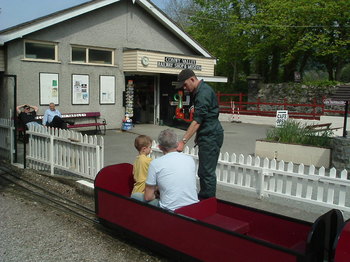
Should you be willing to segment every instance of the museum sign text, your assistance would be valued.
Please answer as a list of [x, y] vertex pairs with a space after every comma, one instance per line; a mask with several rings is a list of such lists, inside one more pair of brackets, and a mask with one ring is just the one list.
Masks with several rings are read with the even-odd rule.
[[158, 61], [157, 63], [157, 67], [165, 68], [184, 69], [188, 69], [200, 71], [202, 70], [202, 66], [201, 65], [197, 65], [197, 61], [193, 59], [182, 58], [170, 57], [166, 57], [165, 56], [164, 61]]

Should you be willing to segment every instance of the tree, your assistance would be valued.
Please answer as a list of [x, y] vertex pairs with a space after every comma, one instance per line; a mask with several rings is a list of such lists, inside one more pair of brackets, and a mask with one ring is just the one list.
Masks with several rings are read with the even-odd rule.
[[191, 22], [190, 23], [189, 17], [193, 14], [194, 10], [198, 9], [200, 7], [199, 6], [195, 4], [193, 0], [169, 0], [165, 6], [164, 10], [167, 15], [175, 21], [182, 29], [186, 31], [188, 27], [189, 27]]
[[322, 63], [328, 72], [330, 80], [338, 79], [342, 68], [349, 61], [350, 39], [350, 6], [347, 0], [297, 0], [239, 0], [193, 0], [196, 5], [195, 13], [190, 16], [191, 22], [188, 29], [190, 33], [194, 37], [219, 59], [217, 70], [227, 75], [231, 82], [235, 82], [242, 76], [246, 76], [251, 72], [258, 73], [264, 77], [265, 81], [294, 81], [294, 71], [303, 73], [306, 67], [316, 63]]

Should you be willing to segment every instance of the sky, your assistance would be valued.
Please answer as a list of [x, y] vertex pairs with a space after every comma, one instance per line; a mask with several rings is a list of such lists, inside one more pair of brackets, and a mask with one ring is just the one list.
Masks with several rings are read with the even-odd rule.
[[[0, 30], [1, 30], [41, 17], [57, 11], [71, 7], [85, 2], [89, 2], [89, 0], [0, 0]], [[165, 5], [168, 0], [152, 0], [152, 2], [162, 9]]]

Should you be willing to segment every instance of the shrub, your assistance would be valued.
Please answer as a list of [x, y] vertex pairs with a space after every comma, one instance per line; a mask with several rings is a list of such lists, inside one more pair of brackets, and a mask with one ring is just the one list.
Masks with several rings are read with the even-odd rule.
[[330, 138], [333, 133], [331, 130], [327, 130], [316, 132], [313, 129], [307, 128], [306, 124], [302, 124], [294, 120], [287, 120], [282, 126], [278, 128], [274, 128], [267, 131], [267, 140], [270, 141], [285, 143], [294, 144], [298, 144], [314, 146], [323, 147], [329, 147], [330, 143]]

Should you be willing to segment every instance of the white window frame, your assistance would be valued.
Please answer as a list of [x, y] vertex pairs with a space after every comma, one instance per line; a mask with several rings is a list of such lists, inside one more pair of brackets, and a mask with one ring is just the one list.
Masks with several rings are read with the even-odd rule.
[[[24, 48], [23, 47], [24, 52], [24, 56], [23, 60], [29, 61], [46, 62], [59, 62], [58, 57], [58, 43], [56, 42], [41, 41], [35, 40], [24, 40], [24, 44], [23, 42]], [[52, 46], [53, 44], [54, 48], [55, 58], [54, 60], [50, 59], [46, 59], [28, 58], [26, 56], [26, 43], [30, 43], [45, 44]]]
[[[71, 45], [71, 63], [74, 64], [95, 65], [93, 66], [114, 66], [115, 64], [115, 57], [114, 59], [115, 54], [115, 50], [110, 48], [105, 48], [88, 46], [76, 45]], [[90, 49], [95, 50], [106, 51], [111, 52], [111, 64], [94, 63], [90, 63], [89, 60], [89, 51]], [[73, 58], [73, 48], [85, 48], [86, 62], [77, 62], [73, 61], [72, 56]]]

